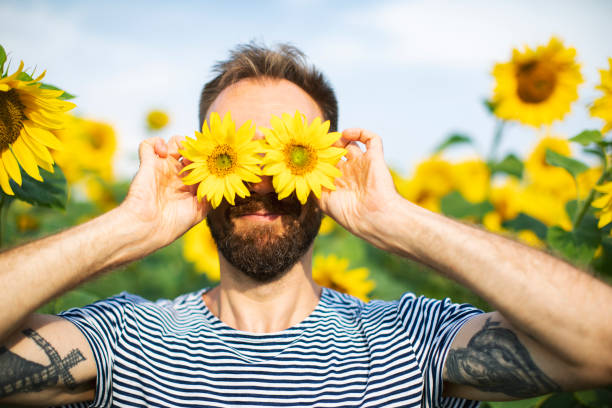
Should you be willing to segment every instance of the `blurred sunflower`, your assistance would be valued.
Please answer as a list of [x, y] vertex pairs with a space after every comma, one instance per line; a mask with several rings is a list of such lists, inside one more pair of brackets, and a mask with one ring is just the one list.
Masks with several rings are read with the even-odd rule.
[[320, 199], [322, 187], [335, 191], [334, 179], [342, 175], [336, 164], [346, 152], [345, 149], [331, 146], [342, 136], [339, 132], [329, 132], [330, 121], [322, 122], [320, 118], [315, 118], [309, 126], [304, 115], [297, 111], [293, 117], [286, 113], [280, 118], [272, 116], [271, 123], [272, 129], [265, 128], [261, 129], [269, 146], [264, 159], [263, 174], [273, 177], [272, 182], [280, 200], [295, 192], [300, 202], [305, 205], [311, 190], [316, 197]]
[[206, 120], [202, 127], [202, 133], [195, 131], [196, 139], [187, 137], [183, 143], [184, 149], [178, 151], [186, 158], [192, 162], [180, 172], [191, 171], [182, 181], [188, 185], [199, 184], [197, 191], [198, 201], [206, 196], [213, 208], [217, 208], [224, 197], [233, 206], [236, 195], [243, 197], [251, 195], [244, 182], [260, 182], [260, 168], [262, 144], [254, 140], [255, 128], [250, 120], [245, 122], [237, 131], [229, 111], [225, 116], [222, 122], [218, 113], [214, 111], [210, 116], [210, 129]]
[[360, 268], [348, 270], [349, 260], [331, 255], [324, 257], [317, 254], [314, 258], [312, 277], [317, 284], [354, 296], [366, 302], [369, 300], [368, 295], [376, 286], [374, 281], [368, 279], [369, 272], [367, 268]]
[[546, 151], [548, 149], [565, 156], [571, 156], [571, 150], [569, 141], [562, 138], [548, 136], [541, 139], [530, 154], [525, 162], [525, 168], [528, 178], [535, 188], [555, 196], [560, 200], [565, 202], [576, 197], [575, 190], [575, 183], [571, 175], [563, 168], [548, 164], [546, 160]]
[[86, 176], [96, 176], [107, 182], [113, 181], [113, 161], [117, 146], [117, 139], [113, 127], [106, 123], [72, 116], [67, 120], [65, 128], [56, 134], [65, 148], [53, 152], [53, 156], [64, 173], [68, 182], [74, 183], [82, 179]]
[[332, 233], [338, 226], [338, 224], [330, 217], [326, 215], [326, 216], [323, 217], [319, 231], [320, 236], [321, 235], [327, 235]]
[[167, 126], [169, 122], [169, 117], [167, 113], [161, 110], [151, 110], [147, 115], [146, 120], [148, 129], [156, 131], [160, 130]]
[[490, 170], [486, 163], [480, 159], [473, 159], [460, 162], [453, 165], [453, 184], [456, 190], [460, 192], [463, 197], [468, 201], [474, 203], [482, 202], [486, 199], [490, 183]]
[[444, 160], [439, 155], [435, 155], [418, 164], [412, 177], [405, 180], [395, 172], [394, 181], [398, 192], [405, 198], [422, 207], [435, 212], [440, 212], [440, 199], [452, 191], [454, 186], [453, 165], [449, 162]]
[[600, 85], [596, 86], [596, 89], [600, 90], [604, 93], [601, 97], [594, 101], [593, 105], [590, 108], [590, 114], [595, 117], [599, 117], [605, 121], [602, 133], [606, 133], [612, 129], [612, 58], [608, 58], [609, 70], [600, 69], [600, 73], [601, 81]]
[[209, 280], [215, 282], [220, 280], [220, 267], [218, 254], [216, 245], [205, 220], [192, 227], [184, 236], [183, 243], [183, 257], [194, 264], [196, 271], [206, 274]]
[[28, 175], [39, 181], [43, 181], [38, 168], [53, 172], [53, 165], [54, 161], [48, 149], [61, 149], [61, 144], [55, 135], [56, 131], [63, 128], [65, 119], [65, 113], [75, 107], [73, 103], [58, 99], [65, 91], [60, 90], [42, 89], [40, 81], [44, 76], [45, 72], [33, 80], [23, 70], [23, 61], [15, 72], [9, 76], [5, 72], [0, 80], [0, 186], [6, 194], [15, 195], [8, 180], [13, 179], [19, 186], [23, 182], [19, 166], [23, 168]]
[[599, 217], [598, 228], [602, 228], [611, 222], [612, 222], [612, 181], [611, 181], [598, 186], [595, 186], [595, 190], [604, 194], [592, 202], [593, 207], [601, 209], [598, 215]]
[[493, 72], [496, 82], [493, 98], [494, 112], [500, 119], [517, 120], [525, 124], [537, 127], [551, 123], [555, 120], [562, 119], [565, 114], [569, 112], [571, 103], [578, 98], [577, 87], [583, 80], [580, 70], [580, 65], [575, 62], [576, 50], [572, 48], [565, 48], [560, 40], [553, 37], [546, 46], [538, 46], [535, 51], [526, 45], [523, 53], [514, 48], [511, 62], [495, 64]]

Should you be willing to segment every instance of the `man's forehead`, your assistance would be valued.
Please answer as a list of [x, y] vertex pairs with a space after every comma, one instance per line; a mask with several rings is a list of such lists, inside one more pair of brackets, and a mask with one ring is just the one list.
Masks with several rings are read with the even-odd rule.
[[281, 116], [282, 113], [288, 113], [292, 115], [298, 110], [305, 115], [309, 122], [316, 117], [324, 117], [317, 103], [303, 90], [292, 82], [282, 79], [265, 79], [244, 79], [224, 89], [211, 105], [207, 114], [207, 121], [211, 112], [218, 112], [222, 118], [228, 110], [238, 127], [247, 120], [251, 120], [258, 126], [269, 126], [271, 115]]

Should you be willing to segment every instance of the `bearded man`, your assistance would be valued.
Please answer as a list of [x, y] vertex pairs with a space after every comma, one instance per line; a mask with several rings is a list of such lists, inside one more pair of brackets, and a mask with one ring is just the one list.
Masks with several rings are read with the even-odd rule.
[[[361, 407], [476, 406], [476, 400], [518, 399], [558, 391], [612, 384], [612, 289], [597, 279], [541, 251], [427, 211], [403, 199], [395, 189], [384, 159], [381, 139], [369, 130], [345, 129], [338, 145], [347, 149], [346, 159], [338, 163], [343, 176], [336, 180], [337, 189], [301, 205], [294, 196], [278, 201], [269, 177], [249, 185], [251, 196], [212, 210], [206, 201], [198, 202], [194, 189], [183, 184], [179, 173], [186, 164], [180, 155], [181, 139], [148, 139], [139, 146], [140, 167], [121, 206], [87, 223], [0, 254], [1, 313], [0, 392], [1, 402], [54, 405], [83, 403], [95, 407], [189, 406], [312, 407], [357, 406]], [[250, 119], [258, 126], [268, 126], [271, 116], [301, 111], [309, 122], [318, 116], [337, 128], [337, 103], [332, 89], [319, 71], [306, 63], [300, 51], [287, 45], [273, 49], [251, 44], [237, 47], [228, 60], [216, 66], [217, 76], [203, 87], [200, 110], [200, 124], [214, 111], [222, 115], [230, 111], [238, 126]], [[350, 232], [384, 250], [419, 261], [473, 290], [499, 310], [485, 314], [471, 306], [406, 294], [394, 302], [360, 300], [315, 284], [311, 277], [312, 247], [324, 212]], [[169, 244], [206, 217], [220, 252], [221, 278], [219, 285], [155, 303], [126, 293], [54, 316], [34, 314], [37, 308], [94, 275], [130, 262]]]

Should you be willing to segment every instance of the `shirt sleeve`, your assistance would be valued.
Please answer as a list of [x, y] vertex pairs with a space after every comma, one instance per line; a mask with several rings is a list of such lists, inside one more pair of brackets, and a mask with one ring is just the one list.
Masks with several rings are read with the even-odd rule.
[[[126, 293], [102, 300], [81, 308], [72, 308], [57, 315], [71, 321], [85, 336], [92, 350], [96, 364], [97, 376], [94, 400], [90, 403], [88, 407], [110, 407], [112, 403], [112, 376], [115, 353], [125, 326], [126, 312], [138, 297]], [[86, 406], [84, 404], [70, 406]]]
[[441, 300], [427, 298], [423, 296], [417, 297], [411, 293], [407, 293], [400, 299], [398, 312], [412, 343], [424, 380], [423, 395], [423, 406], [428, 408], [441, 407], [465, 408], [478, 406], [478, 402], [460, 398], [450, 397], [442, 397], [444, 363], [453, 340], [458, 331], [470, 318], [483, 312], [471, 305], [453, 303], [448, 298]]

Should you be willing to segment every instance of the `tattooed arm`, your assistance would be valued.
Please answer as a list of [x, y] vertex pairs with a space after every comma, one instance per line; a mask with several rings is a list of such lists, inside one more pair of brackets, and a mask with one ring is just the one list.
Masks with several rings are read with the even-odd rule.
[[[397, 192], [383, 158], [382, 141], [374, 133], [361, 129], [348, 129], [343, 132], [342, 144], [348, 149], [347, 160], [339, 163], [344, 175], [336, 182], [337, 190], [321, 194], [320, 207], [349, 231], [382, 249], [420, 262], [465, 286], [483, 298], [499, 312], [488, 316], [474, 318], [464, 326], [452, 347], [446, 365], [446, 380], [465, 386], [455, 389], [455, 395], [474, 396], [467, 391], [493, 392], [501, 398], [521, 398], [527, 395], [542, 394], [554, 389], [586, 388], [612, 383], [612, 287], [556, 257], [506, 238], [428, 211], [402, 198]], [[366, 146], [365, 152], [356, 145], [355, 140]], [[530, 391], [512, 391], [510, 385]]]
[[90, 347], [81, 332], [70, 322], [60, 317], [43, 315], [33, 315], [7, 342], [0, 346], [0, 403], [13, 403], [44, 406], [65, 404], [93, 399], [96, 376], [96, 366]]

